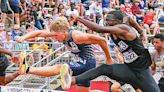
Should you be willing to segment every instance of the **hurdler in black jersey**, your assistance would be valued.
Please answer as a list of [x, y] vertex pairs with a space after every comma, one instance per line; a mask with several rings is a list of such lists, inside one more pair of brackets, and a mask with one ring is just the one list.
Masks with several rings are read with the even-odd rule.
[[128, 66], [132, 68], [145, 69], [149, 67], [151, 65], [152, 61], [150, 55], [148, 51], [148, 49], [146, 49], [143, 45], [143, 44], [139, 38], [137, 36], [134, 40], [130, 41], [124, 40], [117, 38], [119, 39], [114, 39], [113, 36], [111, 36], [113, 41], [117, 46], [119, 49], [119, 50], [122, 54], [124, 59], [124, 63], [128, 65]]
[[[146, 50], [140, 40], [134, 32], [131, 26], [127, 25], [123, 23], [123, 15], [121, 11], [112, 11], [108, 13], [106, 18], [104, 22], [105, 26], [106, 27], [103, 27], [97, 24], [86, 20], [79, 17], [73, 16], [74, 19], [79, 21], [92, 30], [96, 32], [103, 33], [109, 33], [114, 42], [117, 46], [122, 54], [124, 59], [124, 64], [113, 64], [107, 65], [109, 64], [104, 64], [100, 66], [93, 69], [89, 70], [86, 72], [73, 78], [72, 84], [76, 84], [90, 80], [94, 79], [99, 76], [104, 75], [109, 77], [110, 78], [122, 83], [126, 83], [131, 84], [135, 89], [139, 89], [138, 88], [144, 92], [160, 92], [160, 90], [158, 86], [154, 80], [151, 73], [149, 69], [149, 67], [151, 64], [151, 58], [149, 53], [147, 49]], [[120, 86], [120, 88], [118, 87], [119, 90], [122, 90]]]

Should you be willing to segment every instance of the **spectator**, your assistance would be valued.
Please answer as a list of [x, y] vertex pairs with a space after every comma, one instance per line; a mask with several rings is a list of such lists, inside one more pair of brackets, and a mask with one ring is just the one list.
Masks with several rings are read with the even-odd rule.
[[120, 7], [120, 11], [121, 11], [127, 15], [128, 15], [136, 21], [136, 16], [134, 16], [132, 12], [131, 5], [130, 6], [129, 2], [125, 2], [125, 5], [122, 4]]
[[163, 5], [159, 11], [158, 16], [158, 21], [160, 22], [164, 22], [164, 7]]
[[135, 15], [138, 23], [140, 23], [143, 19], [144, 14], [144, 10], [140, 7], [141, 3], [140, 0], [134, 0], [133, 3], [131, 10], [132, 10], [133, 15]]
[[111, 3], [115, 4], [113, 5], [115, 6], [119, 6], [119, 0], [111, 0]]
[[[158, 29], [158, 25], [155, 12], [153, 9], [150, 9], [144, 17], [143, 21], [143, 25], [146, 30], [148, 34], [155, 34]], [[151, 31], [152, 30], [154, 31]]]
[[45, 19], [43, 24], [45, 25], [45, 29], [48, 30], [49, 30], [49, 27], [52, 21], [52, 16], [49, 14], [48, 14], [44, 17], [47, 19]]
[[64, 7], [67, 8], [68, 8], [70, 4], [70, 0], [60, 0], [60, 3], [63, 3]]
[[101, 0], [96, 0], [96, 1], [92, 3], [89, 7], [89, 10], [93, 16], [93, 21], [97, 23], [101, 20], [98, 19], [98, 16], [102, 18], [103, 14], [102, 16], [102, 4]]
[[106, 9], [110, 10], [110, 4], [111, 0], [102, 0], [102, 8], [103, 10]]
[[24, 25], [25, 25], [27, 20], [27, 16], [25, 16], [26, 14], [27, 7], [26, 6], [27, 4], [25, 0], [20, 0], [22, 8], [21, 6], [19, 10], [20, 10], [20, 23]]
[[[33, 20], [30, 24], [31, 24], [27, 29], [27, 33], [34, 31], [35, 31], [35, 28]], [[36, 40], [34, 39], [30, 39], [27, 41], [33, 42]]]
[[55, 7], [52, 11], [52, 19], [54, 20], [59, 16], [58, 12], [58, 8]]
[[5, 27], [4, 23], [0, 23], [0, 42], [5, 41], [7, 41], [6, 37], [7, 39], [6, 31], [4, 31]]
[[8, 32], [7, 37], [7, 42], [4, 43], [4, 47], [5, 49], [10, 51], [14, 49], [14, 44], [12, 38], [12, 33], [10, 32]]
[[70, 8], [68, 10], [67, 8], [66, 15], [68, 17], [72, 14], [77, 15], [75, 16], [79, 16], [79, 12], [75, 7], [75, 3], [70, 2], [72, 3], [70, 3]]
[[61, 16], [65, 17], [66, 15], [66, 10], [64, 9], [63, 8], [59, 14], [60, 17], [63, 17]]
[[[164, 45], [163, 47], [164, 41], [164, 35], [162, 34], [156, 34], [154, 37], [154, 46], [156, 50], [152, 55], [152, 62], [153, 60], [152, 65], [152, 69], [153, 75], [157, 69], [157, 66], [159, 70], [158, 71], [160, 72], [161, 76], [164, 76], [164, 70], [163, 72], [164, 66]], [[162, 77], [161, 77], [158, 84], [161, 91], [162, 92], [164, 92], [164, 78]]]
[[12, 32], [12, 39], [15, 40], [16, 36], [22, 36], [23, 34], [24, 33], [20, 31], [20, 27], [17, 23], [15, 26], [14, 24], [14, 30]]
[[147, 3], [148, 9], [155, 9], [158, 5], [158, 1], [156, 0], [148, 0]]
[[61, 13], [61, 10], [66, 8], [64, 6], [61, 2], [58, 6], [58, 13]]
[[8, 11], [7, 6], [7, 2], [6, 1], [8, 0], [0, 0], [1, 8], [0, 6], [2, 14], [1, 16], [2, 22], [2, 23], [6, 24], [6, 14]]
[[[19, 7], [21, 7], [21, 3], [20, 0], [9, 0], [9, 3], [11, 8], [14, 13], [14, 17], [16, 22], [16, 24], [20, 25], [19, 13], [20, 11], [19, 12]], [[11, 19], [12, 19], [12, 12], [10, 11], [9, 10], [8, 14]]]

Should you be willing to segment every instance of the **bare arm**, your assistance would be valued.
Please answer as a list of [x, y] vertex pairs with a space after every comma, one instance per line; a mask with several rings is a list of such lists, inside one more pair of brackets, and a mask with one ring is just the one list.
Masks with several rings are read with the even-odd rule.
[[12, 57], [12, 53], [11, 52], [0, 47], [0, 53], [3, 53]]
[[75, 43], [80, 44], [96, 44], [100, 45], [100, 46], [103, 50], [105, 54], [107, 59], [106, 58], [106, 63], [109, 64], [113, 64], [112, 57], [111, 59], [110, 53], [107, 42], [105, 38], [101, 37], [91, 34], [86, 34], [78, 32], [74, 32], [73, 35], [73, 41], [74, 39]]
[[19, 37], [17, 37], [19, 38], [15, 40], [18, 42], [24, 42], [22, 41], [26, 40], [37, 37], [51, 37], [52, 35], [50, 32], [46, 31], [32, 31], [34, 32], [29, 32], [29, 33], [23, 36]]
[[154, 59], [154, 52], [151, 56], [152, 60], [151, 68], [153, 73], [154, 75], [156, 70], [156, 65]]
[[91, 22], [87, 20], [83, 19], [80, 17], [76, 17], [77, 20], [82, 23], [89, 28], [94, 31], [100, 33], [105, 33], [118, 34], [123, 34], [127, 31], [121, 29], [119, 26], [112, 26], [104, 27], [97, 24], [98, 23]]
[[18, 72], [14, 72], [16, 73], [13, 73], [9, 75], [8, 74], [5, 78], [5, 85], [11, 82], [12, 81], [19, 75]]
[[129, 22], [131, 26], [135, 28], [141, 35], [143, 31], [142, 29], [136, 21], [135, 21], [130, 17], [128, 17]]
[[118, 58], [119, 62], [119, 64], [124, 64], [124, 60], [122, 55], [119, 51], [118, 48], [115, 47], [114, 49], [116, 58]]

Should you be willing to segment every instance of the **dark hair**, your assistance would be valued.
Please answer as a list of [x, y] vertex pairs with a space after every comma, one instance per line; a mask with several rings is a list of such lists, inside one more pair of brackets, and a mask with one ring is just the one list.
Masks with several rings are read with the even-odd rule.
[[118, 20], [122, 22], [123, 20], [123, 13], [119, 10], [114, 10], [116, 11], [112, 11], [107, 14], [109, 14], [113, 15], [113, 19], [116, 20]]
[[153, 37], [156, 38], [157, 38], [161, 40], [162, 41], [164, 41], [164, 35], [162, 34], [157, 34]]

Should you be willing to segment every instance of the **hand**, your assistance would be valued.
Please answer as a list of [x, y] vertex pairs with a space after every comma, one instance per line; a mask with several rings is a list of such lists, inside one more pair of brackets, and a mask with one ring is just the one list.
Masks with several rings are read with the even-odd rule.
[[23, 38], [25, 37], [17, 37], [15, 38], [16, 42], [21, 43], [23, 43], [25, 39]]
[[13, 63], [17, 64], [19, 61], [19, 59], [17, 55], [13, 55], [12, 58], [11, 58]]
[[9, 55], [12, 59], [13, 55], [10, 51]]
[[114, 63], [112, 59], [107, 59], [106, 62], [106, 64], [114, 64]]
[[77, 22], [77, 18], [79, 17], [73, 14], [72, 13], [70, 17], [74, 20], [72, 21]]

